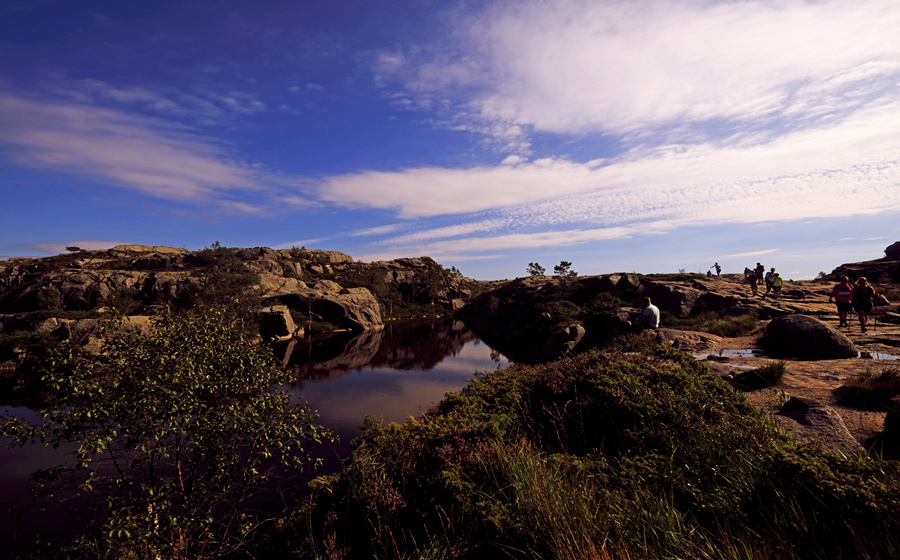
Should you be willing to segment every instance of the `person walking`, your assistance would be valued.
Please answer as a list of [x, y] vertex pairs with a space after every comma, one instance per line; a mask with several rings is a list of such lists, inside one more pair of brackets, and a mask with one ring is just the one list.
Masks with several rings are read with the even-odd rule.
[[718, 262], [716, 262], [713, 268], [715, 269], [717, 278], [719, 275], [720, 277], [721, 270], [722, 268]]
[[838, 284], [835, 285], [829, 298], [829, 302], [835, 301], [839, 318], [839, 327], [850, 327], [847, 323], [847, 314], [852, 308], [853, 295], [854, 289], [847, 276], [842, 276]]
[[777, 271], [773, 276], [772, 284], [774, 292], [773, 297], [777, 299], [781, 297], [781, 295], [783, 284], [783, 279]]
[[867, 332], [867, 327], [868, 317], [872, 310], [876, 293], [873, 287], [868, 285], [866, 277], [860, 277], [857, 281], [856, 285], [853, 290], [852, 305], [857, 314], [859, 324], [861, 328], [861, 332]]
[[755, 271], [751, 271], [747, 278], [751, 288], [752, 294], [754, 297], [758, 296], [758, 290], [757, 283], [760, 278]]
[[768, 295], [773, 288], [773, 283], [775, 272], [774, 266], [770, 271], [765, 274], [765, 280], [766, 290], [764, 296]]

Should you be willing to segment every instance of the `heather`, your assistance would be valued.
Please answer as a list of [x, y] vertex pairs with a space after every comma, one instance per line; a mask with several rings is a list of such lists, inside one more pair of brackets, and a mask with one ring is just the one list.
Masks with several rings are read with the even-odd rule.
[[784, 436], [741, 395], [686, 354], [639, 338], [629, 338], [612, 347], [537, 366], [518, 366], [481, 374], [459, 394], [450, 394], [424, 416], [389, 425], [370, 420], [343, 472], [316, 480], [317, 496], [273, 541], [268, 554], [325, 558], [688, 558], [861, 559], [896, 558], [900, 552], [900, 523], [893, 514], [900, 508], [900, 480], [897, 462], [831, 455], [814, 446], [801, 446]]

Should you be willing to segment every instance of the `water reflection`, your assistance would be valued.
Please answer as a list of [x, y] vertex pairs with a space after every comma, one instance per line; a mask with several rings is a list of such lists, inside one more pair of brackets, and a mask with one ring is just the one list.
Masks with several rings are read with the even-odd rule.
[[355, 432], [365, 416], [382, 417], [386, 421], [402, 421], [441, 400], [447, 392], [457, 391], [468, 383], [476, 371], [488, 371], [509, 365], [509, 360], [482, 342], [460, 321], [419, 320], [391, 323], [382, 331], [357, 334], [339, 333], [329, 336], [295, 341], [281, 345], [279, 358], [284, 366], [296, 374], [297, 381], [292, 388], [319, 411], [322, 423], [340, 431]]
[[[450, 320], [438, 321], [431, 319], [388, 322], [383, 330], [358, 333], [339, 332], [283, 342], [275, 346], [275, 352], [283, 367], [295, 373], [298, 379], [310, 379], [337, 378], [364, 367], [375, 368], [387, 367], [402, 370], [428, 370], [440, 363], [448, 356], [456, 356], [465, 345], [479, 340], [477, 336], [460, 321]], [[494, 362], [499, 363], [502, 357], [495, 352]]]

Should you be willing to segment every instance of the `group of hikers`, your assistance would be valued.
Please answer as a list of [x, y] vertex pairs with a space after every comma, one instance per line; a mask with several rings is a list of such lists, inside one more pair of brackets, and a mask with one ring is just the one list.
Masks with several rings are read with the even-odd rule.
[[[842, 276], [829, 297], [829, 302], [835, 301], [839, 318], [839, 327], [850, 327], [846, 317], [851, 310], [855, 310], [862, 332], [866, 332], [869, 316], [872, 312], [877, 294], [873, 287], [869, 285], [865, 277], [858, 278], [855, 285], [850, 282], [848, 276]], [[767, 272], [762, 264], [757, 262], [755, 269], [745, 268], [744, 275], [744, 282], [749, 284], [754, 297], [758, 295], [758, 284], [760, 280], [764, 281], [766, 289], [762, 297], [766, 297], [771, 291], [774, 298], [780, 298], [784, 281], [773, 267]], [[658, 329], [660, 322], [660, 311], [646, 296], [641, 302], [643, 308], [631, 327], [637, 330], [650, 329]], [[714, 266], [718, 277], [721, 272], [721, 267], [717, 261]], [[711, 272], [706, 273], [711, 276]]]
[[859, 277], [855, 285], [850, 282], [848, 276], [841, 276], [839, 283], [835, 285], [829, 298], [829, 302], [835, 301], [839, 318], [839, 327], [849, 327], [847, 320], [848, 313], [852, 310], [856, 311], [861, 332], [866, 332], [869, 317], [874, 306], [876, 295], [874, 288], [868, 284], [866, 277]]
[[777, 299], [782, 296], [783, 279], [778, 272], [776, 272], [774, 266], [767, 273], [763, 264], [757, 262], [755, 269], [745, 268], [744, 273], [744, 282], [749, 284], [753, 296], [758, 296], [758, 284], [760, 281], [764, 282], [766, 289], [762, 297], [765, 297], [772, 293], [772, 297]]
[[[744, 277], [743, 282], [749, 285], [753, 296], [758, 296], [758, 283], [764, 282], [766, 289], [762, 297], [765, 297], [772, 293], [772, 297], [777, 298], [781, 297], [784, 280], [773, 266], [767, 273], [763, 264], [757, 262], [756, 267], [752, 269], [747, 266], [744, 270]], [[712, 269], [715, 269], [716, 276], [720, 276], [722, 268], [717, 261], [707, 273], [707, 277], [712, 275]]]

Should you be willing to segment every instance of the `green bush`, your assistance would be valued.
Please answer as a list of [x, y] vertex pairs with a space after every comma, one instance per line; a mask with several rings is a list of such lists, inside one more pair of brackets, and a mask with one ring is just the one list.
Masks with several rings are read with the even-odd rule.
[[293, 548], [332, 546], [349, 557], [562, 558], [771, 558], [780, 559], [895, 558], [900, 537], [900, 520], [886, 512], [900, 507], [900, 472], [896, 464], [877, 464], [867, 459], [846, 460], [793, 444], [739, 394], [688, 355], [637, 337], [625, 337], [617, 347], [534, 367], [519, 365], [482, 375], [459, 393], [452, 393], [422, 417], [399, 424], [369, 423], [343, 473], [318, 480], [318, 499], [292, 526]]
[[255, 345], [225, 312], [204, 307], [185, 314], [161, 313], [150, 335], [116, 329], [108, 333], [102, 354], [89, 355], [69, 346], [54, 353], [45, 378], [56, 398], [43, 410], [41, 422], [32, 423], [9, 416], [2, 417], [0, 434], [20, 445], [37, 442], [50, 446], [75, 445], [75, 463], [35, 473], [36, 494], [70, 498], [81, 496], [89, 511], [80, 513], [81, 519], [92, 520], [85, 532], [66, 545], [53, 547], [61, 558], [158, 558], [181, 559], [218, 558], [245, 550], [260, 529], [276, 518], [259, 510], [262, 498], [277, 495], [281, 478], [311, 464], [306, 447], [327, 437], [313, 413], [286, 392], [275, 388], [288, 382], [287, 374], [275, 367], [270, 351]]

